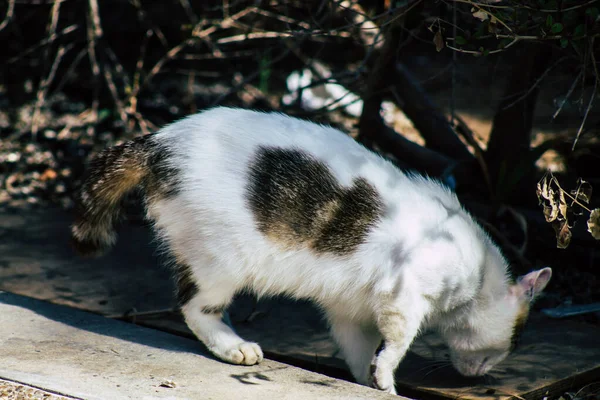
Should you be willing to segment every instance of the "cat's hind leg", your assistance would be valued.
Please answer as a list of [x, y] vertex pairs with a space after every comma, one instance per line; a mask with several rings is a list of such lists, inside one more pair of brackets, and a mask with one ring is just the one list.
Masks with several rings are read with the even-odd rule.
[[[212, 354], [224, 361], [236, 364], [253, 365], [263, 360], [263, 352], [258, 344], [246, 341], [237, 335], [232, 328], [223, 322], [222, 318], [224, 312], [234, 296], [236, 289], [235, 280], [222, 276], [205, 279], [200, 285], [193, 282], [193, 273], [189, 268], [180, 266], [177, 280], [179, 304], [186, 323], [189, 328], [208, 349]], [[187, 277], [181, 275], [181, 271], [187, 271]]]
[[369, 326], [361, 325], [355, 322], [342, 317], [336, 317], [328, 316], [332, 336], [338, 345], [343, 356], [354, 377], [358, 383], [365, 385], [370, 385], [370, 364], [377, 348], [383, 338], [375, 326]]

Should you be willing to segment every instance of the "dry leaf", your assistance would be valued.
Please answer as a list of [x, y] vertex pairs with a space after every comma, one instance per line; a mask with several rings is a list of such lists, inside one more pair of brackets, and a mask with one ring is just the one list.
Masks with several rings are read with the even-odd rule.
[[[483, 11], [482, 10], [478, 10], [478, 11], [472, 13], [473, 17], [474, 17], [480, 20], [480, 21], [484, 21], [488, 19], [489, 15]], [[474, 7], [471, 11], [475, 10]]]
[[[548, 182], [548, 175], [546, 175], [540, 182], [542, 182], [540, 187], [539, 188], [540, 194], [544, 199], [549, 200], [551, 196], [550, 193], [550, 186]], [[538, 181], [538, 185], [540, 185], [540, 184]]]
[[595, 240], [600, 240], [600, 208], [595, 208], [597, 209], [592, 210], [590, 216], [590, 217], [587, 223], [588, 227], [588, 231], [592, 236]]
[[436, 51], [439, 52], [443, 49], [445, 45], [444, 40], [442, 36], [441, 31], [438, 30], [434, 36], [433, 41], [436, 47]]
[[552, 222], [558, 218], [559, 212], [559, 203], [556, 198], [556, 192], [552, 189], [548, 189], [549, 193], [548, 200], [549, 205], [544, 204], [544, 215], [547, 222]]
[[570, 243], [572, 235], [568, 223], [565, 221], [560, 221], [556, 220], [558, 221], [554, 221], [552, 225], [554, 229], [556, 234], [557, 244], [557, 248], [566, 249]]
[[488, 26], [488, 32], [494, 34], [496, 34], [498, 30], [498, 21], [493, 15], [490, 20], [490, 22]]
[[543, 206], [543, 210], [546, 221], [547, 222], [551, 222], [555, 221], [558, 215], [558, 208], [554, 207], [551, 207], [545, 204]]
[[579, 178], [577, 182], [577, 189], [571, 191], [571, 195], [579, 201], [585, 202], [587, 205], [590, 202], [592, 193], [592, 187], [590, 183]]
[[568, 218], [567, 216], [568, 206], [565, 199], [564, 191], [561, 190], [559, 193], [559, 206], [558, 206], [560, 213], [563, 218], [563, 219], [567, 220]]

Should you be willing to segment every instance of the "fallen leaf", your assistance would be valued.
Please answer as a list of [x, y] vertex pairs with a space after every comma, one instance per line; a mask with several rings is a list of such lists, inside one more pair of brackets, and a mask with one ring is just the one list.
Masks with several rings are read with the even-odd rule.
[[566, 249], [569, 245], [571, 240], [572, 234], [569, 227], [568, 223], [565, 221], [560, 221], [556, 220], [552, 225], [555, 231], [557, 240], [557, 248]]
[[41, 181], [54, 180], [58, 175], [56, 171], [50, 168], [48, 168], [41, 174], [40, 179]]
[[442, 36], [441, 31], [438, 30], [434, 36], [433, 43], [434, 43], [436, 47], [436, 51], [439, 52], [443, 49], [445, 45], [444, 40]]
[[170, 388], [174, 388], [177, 386], [175, 382], [172, 380], [166, 380], [162, 382], [161, 381], [160, 387]]
[[588, 227], [588, 231], [592, 236], [595, 240], [600, 240], [600, 208], [595, 208], [597, 209], [592, 210], [590, 214], [590, 218], [589, 218], [587, 223]]

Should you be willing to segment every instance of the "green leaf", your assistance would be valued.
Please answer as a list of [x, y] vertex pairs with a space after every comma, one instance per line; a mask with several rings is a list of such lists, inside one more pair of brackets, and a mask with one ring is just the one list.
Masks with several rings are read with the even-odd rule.
[[574, 36], [583, 36], [585, 32], [585, 25], [583, 24], [578, 24], [574, 30]]
[[109, 109], [100, 109], [98, 112], [98, 118], [97, 116], [98, 121], [101, 121], [107, 118], [111, 115], [111, 110]]
[[467, 43], [467, 40], [462, 36], [456, 36], [454, 40], [457, 45], [463, 45]]
[[566, 48], [568, 45], [569, 44], [569, 40], [566, 38], [561, 38], [560, 41], [561, 48]]
[[587, 9], [586, 8], [585, 14], [589, 16], [595, 21], [600, 13], [598, 8], [596, 7], [591, 7]]
[[553, 18], [551, 14], [548, 14], [546, 21], [546, 25], [547, 27], [551, 27], [553, 24]]
[[555, 34], [559, 33], [563, 31], [563, 25], [560, 23], [554, 23], [551, 28], [551, 32]]

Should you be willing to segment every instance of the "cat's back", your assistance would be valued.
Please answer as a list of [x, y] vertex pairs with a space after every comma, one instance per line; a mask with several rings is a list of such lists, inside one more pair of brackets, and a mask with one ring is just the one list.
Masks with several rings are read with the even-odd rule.
[[223, 107], [218, 107], [204, 111], [181, 120], [162, 129], [157, 135], [157, 139], [170, 150], [173, 165], [185, 178], [183, 182], [195, 182], [196, 186], [211, 181], [213, 185], [227, 184], [232, 190], [236, 183], [243, 186], [250, 167], [262, 151], [288, 151], [314, 160], [323, 164], [341, 185], [350, 185], [360, 169], [369, 166], [391, 170], [387, 162], [365, 148], [347, 135], [336, 129], [274, 112], [265, 112]]

